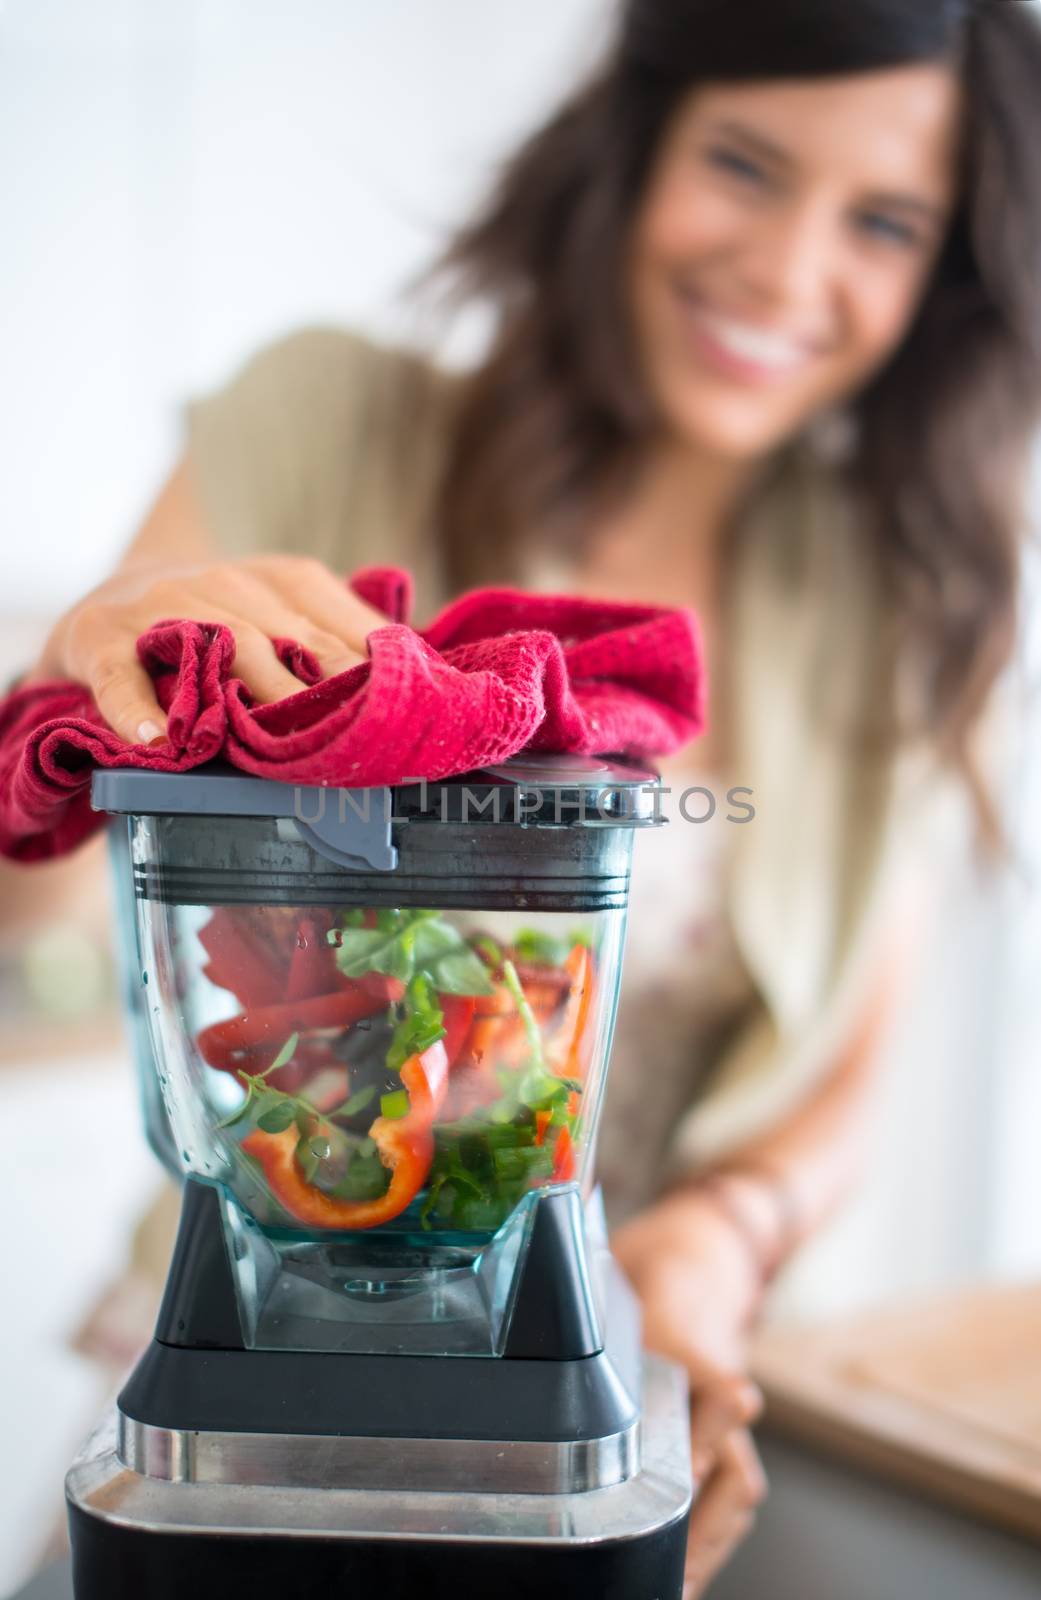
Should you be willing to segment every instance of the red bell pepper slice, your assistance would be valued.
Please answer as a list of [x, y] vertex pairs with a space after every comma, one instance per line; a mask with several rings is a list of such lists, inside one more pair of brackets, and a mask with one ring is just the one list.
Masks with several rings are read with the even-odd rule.
[[284, 992], [284, 973], [270, 942], [259, 935], [254, 908], [220, 907], [212, 911], [208, 921], [198, 934], [198, 938], [209, 959], [202, 971], [211, 983], [232, 993], [244, 1007], [269, 1004]]
[[257, 1007], [241, 1015], [209, 1026], [197, 1036], [197, 1047], [208, 1064], [220, 1070], [235, 1071], [241, 1066], [243, 1054], [265, 1046], [281, 1046], [292, 1033], [318, 1028], [345, 1027], [381, 1011], [403, 994], [401, 981], [378, 974], [368, 974], [352, 983], [351, 987], [337, 992]]
[[407, 1209], [426, 1181], [434, 1154], [433, 1123], [447, 1092], [449, 1065], [443, 1043], [439, 1041], [423, 1053], [409, 1058], [401, 1069], [401, 1077], [409, 1096], [409, 1110], [403, 1118], [377, 1117], [369, 1131], [384, 1165], [392, 1172], [387, 1194], [376, 1200], [360, 1201], [339, 1200], [306, 1182], [294, 1156], [299, 1134], [293, 1126], [276, 1135], [257, 1129], [242, 1142], [241, 1148], [260, 1163], [274, 1197], [291, 1217], [311, 1228], [347, 1230], [366, 1229], [391, 1221]]
[[323, 921], [304, 915], [299, 922], [290, 959], [284, 997], [288, 1001], [302, 999], [327, 994], [345, 986], [346, 981], [336, 965], [334, 949], [328, 942], [326, 934], [333, 921], [327, 916]]
[[454, 1065], [458, 1059], [469, 1034], [475, 1011], [475, 997], [440, 994], [438, 998], [445, 1030], [443, 1041], [449, 1065]]

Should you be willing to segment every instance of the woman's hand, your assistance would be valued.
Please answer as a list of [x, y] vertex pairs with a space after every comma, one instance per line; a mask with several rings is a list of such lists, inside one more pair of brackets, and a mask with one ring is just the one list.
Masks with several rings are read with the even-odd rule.
[[765, 1478], [748, 1430], [761, 1411], [761, 1395], [744, 1374], [746, 1332], [760, 1295], [760, 1276], [749, 1241], [709, 1196], [693, 1188], [671, 1194], [619, 1230], [612, 1238], [613, 1252], [631, 1280], [642, 1303], [646, 1347], [683, 1365], [690, 1378], [692, 1455], [696, 1494], [688, 1541], [685, 1600], [700, 1596], [751, 1526], [755, 1510], [766, 1492]]
[[354, 596], [326, 566], [311, 558], [271, 555], [235, 561], [178, 565], [139, 563], [124, 567], [73, 607], [56, 625], [28, 682], [60, 677], [88, 686], [103, 717], [117, 733], [132, 743], [151, 743], [164, 737], [167, 723], [136, 652], [137, 638], [156, 622], [172, 618], [225, 624], [234, 635], [236, 648], [232, 669], [257, 702], [270, 703], [299, 692], [303, 685], [279, 661], [271, 642], [276, 637], [291, 638], [314, 653], [326, 678], [362, 662], [367, 634], [388, 622], [386, 617]]

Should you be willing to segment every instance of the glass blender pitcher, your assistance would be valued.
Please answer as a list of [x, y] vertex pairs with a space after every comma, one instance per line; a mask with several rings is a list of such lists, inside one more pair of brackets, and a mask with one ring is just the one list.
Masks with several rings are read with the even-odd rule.
[[654, 773], [594, 759], [519, 759], [451, 782], [365, 790], [295, 788], [215, 768], [181, 775], [115, 770], [94, 776], [93, 805], [125, 820], [113, 851], [134, 925], [123, 929], [151, 1142], [185, 1181], [181, 1226], [154, 1340], [120, 1396], [115, 1417], [73, 1468], [68, 1483], [77, 1596], [110, 1595], [132, 1547], [155, 1596], [173, 1579], [170, 1551], [202, 1595], [226, 1593], [237, 1560], [308, 1575], [308, 1585], [393, 1572], [428, 1592], [562, 1593], [579, 1594], [679, 1596], [690, 1487], [683, 1385], [670, 1367], [641, 1358], [633, 1300], [609, 1261], [592, 1173], [596, 1134], [618, 994], [634, 829], [661, 821]]

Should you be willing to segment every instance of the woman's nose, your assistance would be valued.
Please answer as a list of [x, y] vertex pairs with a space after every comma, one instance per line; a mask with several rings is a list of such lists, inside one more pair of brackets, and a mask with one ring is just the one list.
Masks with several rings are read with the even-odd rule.
[[837, 250], [835, 223], [827, 208], [809, 202], [788, 207], [761, 222], [738, 264], [738, 278], [746, 294], [764, 309], [801, 314], [809, 318], [826, 304], [834, 285]]

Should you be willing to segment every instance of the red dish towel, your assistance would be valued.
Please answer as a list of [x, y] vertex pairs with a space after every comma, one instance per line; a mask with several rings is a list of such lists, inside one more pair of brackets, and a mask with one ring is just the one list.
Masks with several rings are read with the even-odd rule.
[[226, 626], [185, 621], [160, 622], [138, 640], [138, 653], [168, 717], [168, 742], [157, 747], [128, 744], [104, 723], [88, 691], [74, 684], [54, 682], [17, 689], [0, 703], [0, 854], [24, 861], [54, 857], [74, 847], [103, 821], [89, 807], [89, 784], [94, 766], [185, 771], [219, 756], [246, 772], [295, 784], [370, 787], [425, 777], [435, 781], [501, 761], [523, 750], [625, 755], [645, 759], [672, 752], [703, 731], [704, 677], [695, 617], [686, 611], [494, 589], [470, 592], [446, 607], [426, 629], [408, 627], [412, 596], [411, 577], [397, 568], [369, 568], [350, 579], [354, 592], [392, 619], [368, 637], [368, 661], [322, 682], [313, 656], [291, 640], [275, 641], [281, 659], [306, 687], [278, 704], [254, 706], [241, 681], [230, 676], [234, 640]]

